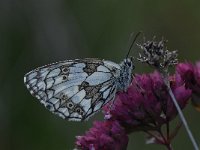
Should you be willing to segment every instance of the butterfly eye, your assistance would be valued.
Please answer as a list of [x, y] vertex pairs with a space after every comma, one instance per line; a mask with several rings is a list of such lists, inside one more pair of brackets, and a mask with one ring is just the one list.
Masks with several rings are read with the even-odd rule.
[[68, 108], [71, 109], [75, 106], [74, 105], [72, 102], [68, 102], [67, 105]]
[[131, 67], [132, 65], [132, 58], [129, 58], [124, 60], [124, 65]]
[[132, 62], [128, 61], [127, 60], [127, 65], [130, 67], [132, 64]]

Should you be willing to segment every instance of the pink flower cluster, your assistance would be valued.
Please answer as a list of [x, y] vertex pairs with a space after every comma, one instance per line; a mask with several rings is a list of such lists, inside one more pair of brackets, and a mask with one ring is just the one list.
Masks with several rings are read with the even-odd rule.
[[[161, 76], [158, 72], [155, 72], [150, 74], [136, 75], [133, 79], [132, 83], [129, 88], [127, 92], [118, 92], [113, 104], [112, 110], [109, 104], [104, 107], [105, 117], [107, 119], [101, 122], [95, 122], [93, 127], [83, 136], [77, 136], [76, 146], [78, 149], [89, 150], [108, 150], [112, 149], [121, 150], [125, 150], [128, 143], [128, 139], [127, 135], [133, 132], [138, 131], [149, 131], [156, 130], [160, 129], [162, 125], [166, 125], [177, 116], [177, 112], [175, 107], [169, 95], [166, 85], [165, 85]], [[193, 94], [200, 95], [200, 63], [193, 65], [189, 63], [179, 63], [176, 68], [176, 74], [172, 75], [169, 79], [171, 88], [181, 109], [185, 108], [189, 100]]]
[[76, 144], [79, 149], [84, 150], [121, 150], [126, 149], [128, 142], [128, 137], [125, 131], [117, 121], [105, 121], [101, 122], [94, 122], [94, 126], [87, 132], [85, 136], [77, 136], [77, 140]]
[[196, 109], [200, 111], [200, 99], [199, 101], [200, 97], [200, 62], [198, 62], [194, 65], [190, 63], [182, 63], [178, 64], [177, 69], [178, 74], [180, 75], [187, 88], [191, 89], [192, 91], [192, 100], [193, 104], [196, 108]]

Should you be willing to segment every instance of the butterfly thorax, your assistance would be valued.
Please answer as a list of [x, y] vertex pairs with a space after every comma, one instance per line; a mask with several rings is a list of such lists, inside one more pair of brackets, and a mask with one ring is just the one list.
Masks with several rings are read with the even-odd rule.
[[120, 75], [118, 81], [118, 90], [125, 91], [127, 91], [128, 88], [131, 83], [132, 77], [132, 71], [134, 68], [133, 63], [131, 58], [127, 58], [123, 60], [120, 65], [121, 69], [120, 71]]

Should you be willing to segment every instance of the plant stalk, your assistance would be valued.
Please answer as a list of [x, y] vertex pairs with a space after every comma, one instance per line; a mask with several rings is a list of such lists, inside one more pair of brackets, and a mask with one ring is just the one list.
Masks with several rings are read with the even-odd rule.
[[180, 107], [179, 104], [178, 104], [176, 99], [173, 93], [169, 83], [168, 77], [169, 76], [165, 74], [167, 73], [162, 73], [164, 80], [164, 81], [166, 85], [170, 96], [176, 108], [180, 118], [183, 124], [190, 139], [194, 148], [194, 150], [199, 150], [199, 148], [196, 141], [195, 142], [195, 138], [194, 138], [190, 129], [186, 120]]

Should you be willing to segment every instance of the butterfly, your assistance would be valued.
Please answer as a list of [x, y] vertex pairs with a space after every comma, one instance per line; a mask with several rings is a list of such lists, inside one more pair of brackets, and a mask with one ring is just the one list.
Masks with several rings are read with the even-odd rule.
[[[119, 64], [106, 60], [102, 60], [95, 58], [91, 58], [70, 60], [66, 60], [40, 67], [28, 73], [24, 76], [24, 82], [27, 88], [33, 96], [37, 98], [47, 109], [56, 114], [64, 119], [68, 120], [77, 121], [82, 121], [87, 120], [93, 115], [97, 112], [106, 104], [111, 101], [115, 99], [116, 92], [121, 91], [126, 91], [131, 83], [132, 79], [132, 71], [134, 68], [133, 61], [132, 57], [128, 57], [131, 48], [130, 48], [126, 58]], [[135, 41], [137, 34], [134, 40]]]
[[24, 82], [27, 88], [33, 96], [40, 100], [43, 105], [52, 112], [67, 120], [78, 120], [76, 121], [86, 120], [92, 115], [103, 107], [105, 104], [114, 99], [115, 95], [117, 91], [126, 91], [131, 82], [132, 76], [133, 64], [130, 58], [125, 59], [121, 64], [117, 64], [113, 62], [109, 61], [96, 59], [92, 58], [85, 59], [67, 60], [44, 66], [36, 69], [28, 73], [24, 77]]

